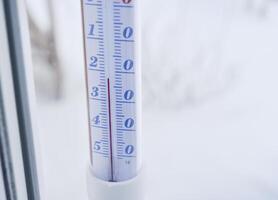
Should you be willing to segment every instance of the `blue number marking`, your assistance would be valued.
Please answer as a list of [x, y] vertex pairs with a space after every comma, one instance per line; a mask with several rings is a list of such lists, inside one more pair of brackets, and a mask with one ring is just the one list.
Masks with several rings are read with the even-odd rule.
[[127, 70], [131, 70], [132, 69], [134, 64], [133, 60], [128, 59], [128, 60], [125, 61], [123, 65], [124, 69]]
[[95, 35], [94, 34], [94, 24], [89, 24], [89, 31], [88, 35], [91, 36]]
[[97, 67], [97, 63], [98, 59], [96, 56], [91, 56], [90, 60], [91, 60], [90, 66], [93, 67]]
[[95, 125], [96, 125], [100, 124], [100, 116], [98, 114], [97, 116], [93, 118], [93, 121]]
[[93, 87], [92, 90], [91, 96], [96, 97], [99, 95], [99, 88], [97, 87]]
[[133, 34], [133, 29], [130, 27], [126, 27], [123, 32], [123, 37], [127, 39], [131, 38]]
[[131, 100], [134, 96], [134, 92], [131, 90], [127, 90], [124, 94], [124, 99], [127, 100]]
[[100, 146], [101, 142], [97, 141], [96, 141], [94, 145], [94, 150], [99, 151], [101, 148], [101, 144]]
[[125, 152], [125, 153], [129, 155], [133, 153], [134, 151], [134, 146], [132, 145], [128, 145], [127, 147], [126, 145]]
[[128, 120], [127, 118], [124, 124], [126, 128], [132, 128], [134, 125], [134, 120], [132, 118], [128, 118]]

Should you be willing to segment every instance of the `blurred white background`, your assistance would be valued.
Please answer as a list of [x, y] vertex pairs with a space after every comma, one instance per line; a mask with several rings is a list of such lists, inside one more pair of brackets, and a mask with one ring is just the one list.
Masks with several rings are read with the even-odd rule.
[[[148, 174], [149, 195], [150, 199], [197, 200], [247, 200], [278, 199], [278, 151], [277, 138], [278, 96], [277, 92], [278, 58], [278, 0], [264, 0], [142, 0], [142, 19], [143, 91], [144, 153], [145, 167]], [[52, 200], [68, 200], [87, 199], [85, 174], [89, 156], [83, 53], [80, 0], [27, 0], [32, 39], [33, 55], [38, 103], [39, 124], [43, 164], [45, 176], [45, 198]]]

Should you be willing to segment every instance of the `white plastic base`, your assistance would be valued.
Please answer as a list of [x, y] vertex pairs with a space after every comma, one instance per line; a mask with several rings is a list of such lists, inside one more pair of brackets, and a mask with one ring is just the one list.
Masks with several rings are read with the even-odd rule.
[[106, 182], [99, 179], [94, 176], [92, 172], [91, 168], [88, 169], [87, 180], [88, 192], [89, 196], [89, 200], [146, 200], [145, 194], [144, 183], [144, 177], [142, 172], [136, 177], [130, 180], [122, 182]]

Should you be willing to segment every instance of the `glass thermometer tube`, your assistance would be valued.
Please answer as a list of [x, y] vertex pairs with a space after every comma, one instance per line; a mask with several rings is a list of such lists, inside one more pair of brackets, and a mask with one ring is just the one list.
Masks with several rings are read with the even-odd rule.
[[138, 10], [137, 0], [82, 0], [83, 25], [85, 52], [88, 106], [89, 110], [90, 142], [90, 146], [92, 169], [96, 177], [106, 181], [118, 182], [128, 180], [136, 176], [141, 167], [141, 110], [140, 73], [139, 37], [138, 16]]

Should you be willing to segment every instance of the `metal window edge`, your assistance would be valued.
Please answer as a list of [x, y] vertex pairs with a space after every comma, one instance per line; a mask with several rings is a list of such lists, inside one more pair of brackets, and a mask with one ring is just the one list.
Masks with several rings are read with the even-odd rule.
[[[13, 114], [18, 115], [17, 120], [13, 115], [13, 119], [6, 120], [9, 121], [18, 122], [14, 125], [10, 124], [8, 126], [9, 135], [12, 148], [12, 156], [15, 169], [15, 181], [17, 193], [20, 193], [20, 200], [40, 200], [40, 191], [42, 184], [42, 176], [40, 163], [38, 135], [34, 136], [36, 128], [34, 127], [35, 113], [34, 107], [35, 103], [34, 87], [32, 74], [31, 59], [30, 39], [28, 29], [28, 25], [25, 5], [23, 0], [1, 0], [0, 4], [4, 10], [6, 15], [6, 22], [7, 33], [3, 33], [6, 35], [0, 35], [0, 38], [10, 38], [6, 42], [6, 48], [2, 48], [3, 52], [0, 55], [10, 54], [5, 56], [12, 58], [5, 61], [11, 66], [0, 68], [0, 81], [5, 82], [4, 92], [7, 96], [5, 100], [6, 104], [5, 107], [9, 106], [13, 109]], [[9, 94], [7, 94], [7, 88], [9, 85]], [[23, 164], [23, 167], [24, 172], [20, 169]], [[19, 156], [21, 158], [14, 159]], [[13, 104], [12, 106], [8, 104]]]

